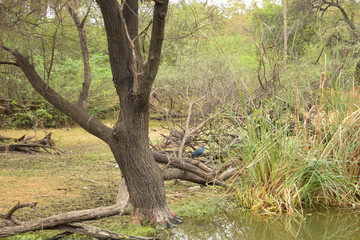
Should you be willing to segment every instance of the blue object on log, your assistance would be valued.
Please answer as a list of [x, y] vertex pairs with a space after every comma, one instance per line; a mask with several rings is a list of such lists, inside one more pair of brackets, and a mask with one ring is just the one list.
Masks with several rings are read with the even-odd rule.
[[192, 156], [195, 157], [199, 156], [203, 154], [205, 150], [205, 144], [203, 144], [201, 148], [198, 149], [192, 153]]

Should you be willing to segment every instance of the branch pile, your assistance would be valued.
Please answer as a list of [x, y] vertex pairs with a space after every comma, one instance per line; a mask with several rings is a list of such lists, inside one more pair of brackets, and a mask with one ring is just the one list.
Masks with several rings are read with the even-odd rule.
[[42, 152], [44, 151], [51, 154], [59, 154], [62, 152], [54, 147], [54, 142], [51, 138], [52, 133], [50, 132], [43, 138], [39, 140], [33, 140], [34, 136], [25, 137], [27, 136], [23, 135], [22, 137], [18, 138], [13, 138], [2, 136], [0, 134], [0, 152], [23, 152], [31, 154]]

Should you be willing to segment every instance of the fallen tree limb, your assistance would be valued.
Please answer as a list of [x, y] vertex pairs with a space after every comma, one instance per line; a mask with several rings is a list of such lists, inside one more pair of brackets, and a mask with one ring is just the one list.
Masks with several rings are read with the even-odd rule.
[[40, 149], [42, 149], [49, 153], [52, 153], [47, 150], [49, 149], [53, 150], [56, 154], [60, 154], [60, 150], [57, 149], [51, 146], [44, 145], [40, 144], [26, 143], [20, 143], [18, 144], [12, 144], [4, 145], [0, 145], [0, 152], [9, 152], [18, 151], [30, 153], [36, 152], [40, 152]]
[[18, 202], [18, 204], [17, 204], [13, 207], [5, 214], [0, 213], [0, 218], [2, 218], [6, 220], [11, 220], [12, 216], [16, 210], [20, 209], [21, 208], [29, 207], [34, 208], [36, 206], [37, 202], [29, 203], [22, 203]]
[[131, 236], [123, 235], [93, 226], [80, 223], [70, 223], [72, 224], [67, 224], [58, 226], [50, 229], [57, 230], [65, 231], [65, 233], [78, 233], [82, 234], [98, 239], [110, 239], [119, 240], [123, 239], [130, 240], [148, 240], [153, 239], [155, 238], [143, 237]]
[[41, 149], [48, 153], [53, 154], [51, 153], [60, 154], [61, 150], [54, 148], [54, 142], [51, 138], [52, 133], [50, 131], [44, 138], [37, 140], [31, 140], [35, 137], [33, 136], [32, 136], [25, 138], [25, 135], [17, 139], [18, 138], [12, 138], [4, 136], [0, 136], [0, 142], [3, 143], [0, 147], [0, 152], [12, 152], [16, 151], [30, 153], [30, 154], [35, 153], [41, 152]]
[[228, 169], [221, 174], [218, 178], [223, 181], [227, 180], [228, 179], [238, 172], [238, 170], [236, 168], [232, 167]]
[[192, 173], [188, 172], [175, 168], [167, 168], [169, 169], [165, 169], [162, 173], [164, 180], [166, 180], [179, 179], [196, 183], [204, 185], [207, 184], [207, 181], [199, 176]]
[[[15, 222], [16, 226], [7, 226], [0, 228], [0, 237], [6, 237], [37, 230], [60, 230], [65, 232], [57, 235], [49, 239], [60, 239], [64, 236], [74, 233], [78, 233], [99, 239], [134, 239], [145, 240], [154, 239], [154, 238], [131, 236], [123, 235], [96, 227], [77, 222], [81, 221], [92, 220], [117, 215], [123, 212], [123, 205], [116, 205], [112, 206], [76, 211], [55, 215], [38, 220], [26, 222]], [[25, 204], [18, 203], [5, 214], [0, 214], [0, 217], [8, 221], [14, 219], [12, 216], [15, 211], [21, 208], [28, 207], [35, 207], [36, 203], [23, 203]]]
[[123, 210], [121, 206], [117, 205], [112, 205], [114, 206], [101, 207], [93, 209], [89, 209], [69, 212], [52, 216], [38, 220], [31, 221], [23, 223], [19, 225], [7, 227], [0, 228], [0, 237], [6, 237], [15, 235], [23, 233], [30, 231], [40, 230], [53, 228], [59, 226], [66, 224], [82, 221], [99, 219], [101, 218], [108, 217], [120, 214]]
[[202, 178], [206, 181], [206, 184], [212, 184], [224, 187], [228, 187], [226, 183], [215, 178], [215, 174], [206, 172], [199, 168], [187, 162], [187, 159], [170, 157], [155, 151], [152, 151], [154, 157], [156, 162], [164, 164], [168, 164], [174, 167], [184, 171], [189, 172], [198, 176]]

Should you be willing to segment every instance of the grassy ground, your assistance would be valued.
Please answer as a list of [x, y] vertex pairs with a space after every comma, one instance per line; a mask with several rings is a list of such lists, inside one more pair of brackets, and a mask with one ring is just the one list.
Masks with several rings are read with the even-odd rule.
[[[55, 147], [65, 151], [62, 155], [53, 155], [46, 153], [39, 154], [7, 153], [0, 154], [0, 212], [5, 213], [18, 202], [38, 202], [36, 210], [28, 209], [18, 210], [14, 216], [21, 220], [36, 219], [68, 211], [99, 207], [114, 204], [120, 179], [120, 170], [114, 167], [116, 163], [107, 145], [80, 128], [71, 128], [69, 129], [51, 129], [46, 131], [52, 131]], [[214, 213], [220, 206], [225, 207], [225, 201], [221, 189], [211, 188], [189, 188], [195, 184], [184, 183], [173, 185], [172, 181], [165, 184], [168, 201], [171, 208], [183, 216], [195, 216]], [[129, 223], [130, 215], [122, 217], [113, 217], [93, 222], [92, 224], [126, 234], [151, 235], [155, 232], [149, 228], [136, 227]], [[44, 137], [44, 130], [1, 130], [0, 135], [12, 137], [30, 136], [34, 135], [38, 138]], [[150, 133], [153, 140], [158, 137], [160, 128], [154, 126]], [[50, 236], [55, 234], [47, 232], [36, 236], [42, 238]]]

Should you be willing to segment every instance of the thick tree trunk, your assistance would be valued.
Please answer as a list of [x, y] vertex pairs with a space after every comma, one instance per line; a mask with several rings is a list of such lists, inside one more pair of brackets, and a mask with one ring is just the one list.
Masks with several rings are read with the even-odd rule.
[[[115, 129], [116, 133], [111, 140], [109, 145], [121, 170], [125, 179], [134, 213], [133, 222], [138, 223], [145, 221], [151, 221], [152, 224], [169, 225], [177, 215], [172, 212], [168, 207], [166, 202], [165, 189], [162, 174], [159, 167], [155, 161], [152, 153], [149, 147], [148, 130], [148, 111], [136, 111], [131, 115], [134, 117], [129, 117], [130, 113], [123, 110]], [[121, 121], [126, 118], [126, 121]]]
[[149, 112], [149, 98], [152, 84], [155, 78], [160, 61], [161, 49], [164, 34], [165, 18], [167, 10], [168, 1], [155, 1], [153, 23], [148, 62], [144, 64], [140, 54], [138, 42], [138, 1], [121, 0], [121, 6], [116, 0], [97, 0], [103, 16], [108, 43], [110, 62], [113, 75], [113, 81], [120, 99], [120, 113], [111, 138], [108, 143], [125, 178], [131, 204], [133, 205], [134, 213], [133, 221], [137, 223], [144, 221], [151, 221], [153, 225], [158, 224], [165, 226], [171, 225], [171, 221], [176, 220], [178, 216], [170, 210], [166, 203], [165, 189], [161, 172], [155, 161], [149, 146], [148, 132]]

